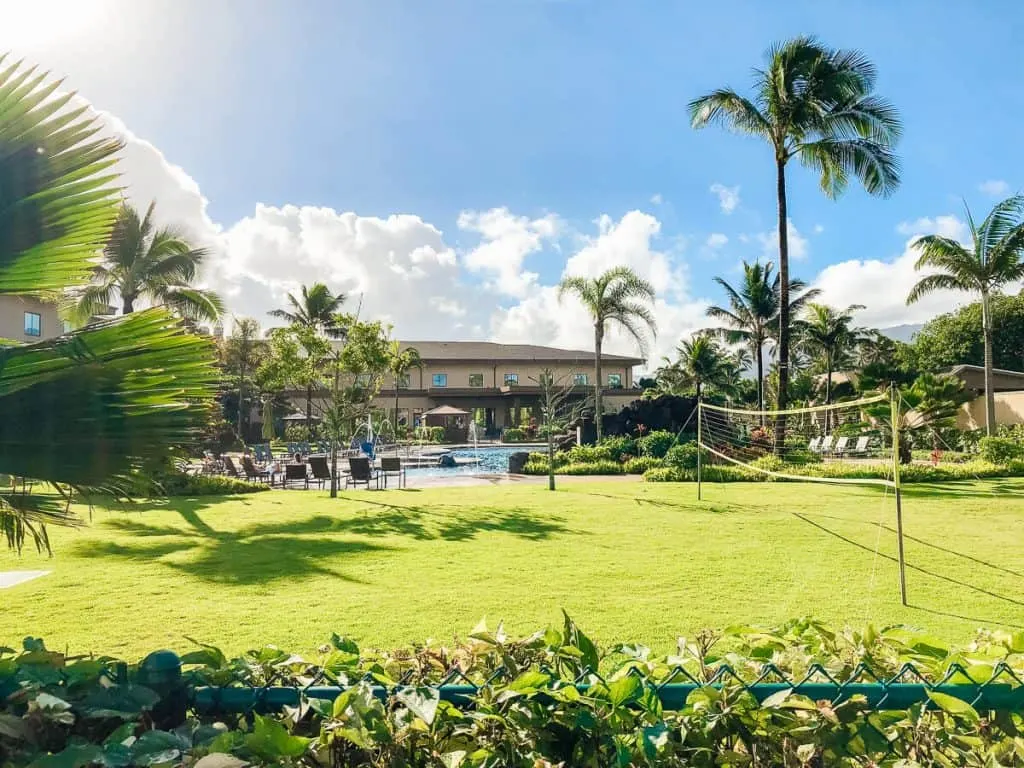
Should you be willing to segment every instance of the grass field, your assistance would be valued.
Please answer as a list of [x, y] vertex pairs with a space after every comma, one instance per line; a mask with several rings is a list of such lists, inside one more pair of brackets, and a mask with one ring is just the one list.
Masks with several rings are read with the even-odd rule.
[[810, 614], [837, 624], [908, 623], [950, 640], [968, 640], [977, 626], [1024, 626], [1024, 480], [907, 489], [904, 505], [910, 608], [898, 604], [893, 498], [878, 489], [802, 484], [705, 485], [705, 502], [697, 503], [693, 485], [575, 482], [552, 494], [536, 484], [352, 493], [333, 501], [320, 492], [279, 491], [238, 498], [182, 500], [112, 511], [96, 510], [86, 529], [53, 531], [54, 556], [0, 554], [0, 569], [50, 569], [48, 576], [0, 592], [0, 643], [14, 644], [27, 634], [44, 637], [52, 647], [120, 654], [132, 658], [157, 647], [187, 648], [186, 635], [236, 652], [268, 643], [306, 654], [336, 630], [369, 645], [388, 646], [467, 633], [483, 615], [521, 634], [559, 620], [563, 607], [600, 641], [639, 640], [667, 652], [678, 636], [704, 626], [773, 622]]

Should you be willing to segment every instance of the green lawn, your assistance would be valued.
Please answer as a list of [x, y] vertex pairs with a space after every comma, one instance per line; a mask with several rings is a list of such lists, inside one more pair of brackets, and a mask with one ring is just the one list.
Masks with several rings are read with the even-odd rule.
[[892, 495], [877, 489], [806, 484], [705, 484], [705, 502], [696, 503], [694, 485], [577, 481], [552, 494], [537, 484], [352, 493], [333, 501], [321, 492], [278, 491], [238, 498], [184, 500], [95, 513], [87, 529], [53, 531], [54, 556], [0, 554], [0, 569], [51, 569], [46, 577], [0, 592], [0, 644], [17, 642], [27, 634], [42, 636], [54, 647], [136, 656], [158, 647], [187, 648], [186, 635], [237, 652], [266, 642], [307, 654], [335, 630], [380, 647], [467, 633], [483, 615], [520, 634], [559, 620], [563, 606], [600, 641], [638, 640], [667, 652], [677, 636], [707, 625], [778, 622], [799, 615], [814, 615], [835, 623], [908, 623], [953, 640], [967, 641], [978, 626], [1024, 626], [1024, 480], [909, 489], [904, 499], [910, 608], [899, 606], [893, 530], [895, 515]]

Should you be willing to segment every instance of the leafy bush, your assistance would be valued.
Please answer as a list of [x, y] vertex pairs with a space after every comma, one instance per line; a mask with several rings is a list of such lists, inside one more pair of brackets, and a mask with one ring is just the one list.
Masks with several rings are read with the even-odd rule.
[[[1020, 714], [977, 712], [968, 702], [979, 688], [974, 684], [959, 697], [933, 693], [908, 709], [878, 711], [857, 695], [840, 704], [817, 702], [786, 688], [761, 702], [743, 687], [765, 675], [765, 659], [772, 661], [771, 679], [800, 680], [819, 665], [818, 677], [846, 682], [862, 663], [870, 669], [856, 679], [894, 679], [913, 663], [915, 679], [961, 685], [971, 682], [956, 671], [967, 657], [976, 681], [1024, 676], [1024, 635], [980, 630], [967, 648], [955, 648], [898, 626], [834, 630], [813, 619], [796, 619], [774, 628], [746, 627], [698, 632], [669, 657], [634, 642], [602, 648], [566, 614], [563, 623], [518, 640], [481, 622], [466, 641], [443, 647], [429, 644], [392, 651], [369, 651], [336, 634], [324, 648], [318, 665], [269, 645], [233, 660], [211, 645], [182, 656], [185, 688], [162, 694], [143, 668], [108, 658], [73, 657], [48, 650], [40, 639], [26, 637], [19, 652], [0, 648], [0, 682], [15, 694], [0, 698], [0, 753], [4, 766], [54, 768], [179, 765], [190, 766], [404, 766], [482, 768], [497, 766], [644, 766], [651, 768], [731, 766], [1021, 766]], [[238, 685], [257, 693], [269, 684], [303, 692], [311, 679], [345, 685], [337, 700], [300, 697], [297, 709], [230, 716], [226, 709], [195, 708], [187, 687]], [[671, 701], [658, 687], [681, 667], [697, 685], [684, 700]], [[452, 673], [482, 689], [456, 701], [442, 700], [437, 688]]]
[[640, 456], [648, 456], [658, 458], [663, 458], [671, 447], [676, 444], [676, 437], [675, 433], [664, 430], [653, 431], [637, 440], [636, 444]]
[[444, 443], [445, 439], [445, 428], [442, 426], [427, 426], [423, 425], [415, 429], [415, 439], [424, 442], [438, 444]]
[[614, 461], [613, 454], [610, 448], [602, 444], [603, 445], [589, 446], [583, 445], [579, 446], [575, 446], [565, 453], [566, 463], [587, 463], [601, 461]]
[[665, 461], [667, 465], [680, 469], [695, 469], [697, 465], [698, 447], [696, 442], [689, 442], [673, 446], [668, 450], [665, 456]]
[[225, 476], [207, 475], [194, 475], [176, 471], [161, 474], [154, 478], [155, 485], [151, 487], [149, 493], [156, 495], [177, 496], [194, 496], [244, 494], [270, 490], [266, 484], [252, 483], [239, 479]]
[[527, 441], [528, 437], [527, 431], [520, 428], [511, 427], [505, 429], [502, 434], [502, 438], [503, 442], [512, 443], [523, 442]]
[[637, 456], [637, 450], [636, 442], [632, 437], [619, 435], [605, 438], [599, 443], [600, 447], [607, 450], [611, 459], [617, 461], [624, 461], [623, 456]]
[[981, 438], [979, 442], [979, 452], [982, 459], [994, 464], [1006, 464], [1019, 459], [1024, 459], [1024, 441], [1018, 441], [1011, 437], [990, 436]]
[[622, 463], [623, 471], [628, 474], [643, 474], [648, 470], [665, 466], [665, 460], [651, 456], [640, 456], [626, 461]]
[[566, 464], [557, 469], [558, 474], [571, 475], [611, 475], [623, 473], [623, 464], [610, 460], [600, 460], [598, 461], [572, 463]]
[[318, 439], [320, 430], [315, 425], [311, 430], [306, 428], [306, 424], [290, 424], [284, 427], [284, 441], [291, 443], [298, 443], [314, 441]]

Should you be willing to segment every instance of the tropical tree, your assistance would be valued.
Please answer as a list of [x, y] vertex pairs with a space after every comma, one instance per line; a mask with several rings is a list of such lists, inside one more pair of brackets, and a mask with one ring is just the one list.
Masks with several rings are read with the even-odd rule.
[[711, 387], [724, 393], [730, 392], [739, 376], [735, 360], [716, 340], [711, 333], [702, 332], [693, 335], [690, 339], [683, 340], [677, 348], [678, 357], [674, 365], [677, 381], [695, 391], [699, 399], [704, 393], [706, 387]]
[[610, 326], [619, 326], [636, 341], [642, 353], [646, 353], [647, 341], [644, 331], [644, 326], [655, 335], [657, 328], [655, 318], [649, 304], [653, 304], [656, 295], [654, 287], [628, 267], [619, 265], [594, 278], [578, 276], [567, 276], [561, 282], [559, 288], [559, 300], [567, 293], [574, 294], [581, 302], [593, 320], [594, 333], [595, 379], [594, 391], [595, 419], [598, 441], [602, 436], [602, 348], [606, 332]]
[[[922, 373], [910, 385], [899, 388], [899, 404], [897, 416], [901, 440], [897, 452], [901, 463], [910, 464], [912, 457], [912, 442], [920, 439], [921, 435], [930, 436], [934, 449], [942, 449], [942, 432], [954, 426], [960, 406], [970, 398], [970, 394], [966, 392], [962, 381], [952, 376]], [[866, 414], [892, 443], [892, 411], [890, 402], [869, 404], [865, 409]]]
[[[780, 274], [773, 274], [774, 266], [771, 262], [764, 264], [757, 262], [751, 264], [744, 261], [742, 283], [736, 288], [719, 276], [713, 279], [726, 291], [729, 307], [711, 306], [707, 311], [708, 316], [724, 323], [724, 327], [714, 330], [730, 344], [744, 344], [750, 349], [756, 363], [758, 410], [764, 410], [765, 404], [764, 389], [764, 346], [778, 337], [779, 325], [779, 311], [782, 293]], [[817, 297], [821, 292], [817, 289], [806, 290], [806, 282], [793, 278], [789, 284], [790, 312], [795, 315], [807, 302]]]
[[864, 309], [863, 305], [851, 305], [842, 310], [826, 305], [812, 302], [807, 305], [803, 316], [796, 326], [800, 343], [813, 353], [820, 355], [826, 373], [825, 404], [832, 404], [832, 378], [836, 363], [855, 349], [863, 336], [863, 331], [853, 325], [855, 311]]
[[343, 294], [333, 294], [326, 284], [317, 282], [309, 286], [303, 285], [299, 296], [289, 293], [287, 297], [289, 308], [272, 310], [269, 314], [274, 317], [286, 320], [289, 324], [303, 326], [336, 338], [343, 335], [343, 324], [339, 323], [338, 314], [347, 297]]
[[224, 346], [225, 364], [227, 369], [237, 375], [238, 383], [238, 400], [237, 431], [239, 438], [244, 439], [246, 382], [256, 370], [260, 362], [261, 333], [259, 324], [254, 318], [243, 317], [236, 318], [231, 334], [225, 342]]
[[990, 299], [1004, 285], [1024, 278], [1024, 219], [1024, 196], [1017, 195], [998, 203], [980, 224], [976, 224], [969, 209], [964, 206], [972, 240], [967, 246], [952, 238], [940, 235], [929, 235], [918, 239], [913, 246], [920, 254], [915, 266], [917, 270], [932, 268], [936, 271], [921, 278], [906, 298], [909, 305], [925, 295], [936, 290], [964, 291], [980, 296], [981, 304], [986, 406], [986, 431], [989, 436], [995, 434], [995, 406], [993, 384], [993, 325], [991, 320]]
[[399, 396], [400, 384], [413, 369], [419, 369], [423, 368], [423, 362], [417, 349], [413, 347], [407, 347], [403, 349], [398, 341], [391, 341], [388, 352], [388, 371], [393, 378], [395, 401], [393, 426], [397, 438], [398, 430], [399, 408]]
[[191, 286], [207, 253], [206, 249], [193, 247], [180, 232], [171, 227], [157, 228], [154, 221], [155, 203], [151, 203], [142, 217], [129, 203], [123, 202], [113, 231], [103, 250], [102, 260], [94, 267], [92, 283], [78, 292], [76, 314], [81, 320], [104, 314], [117, 296], [121, 302], [123, 315], [136, 310], [136, 302], [143, 300], [152, 305], [167, 306], [188, 320], [216, 321], [224, 310], [223, 302], [215, 292]]
[[[890, 104], [873, 94], [876, 77], [875, 66], [859, 51], [828, 48], [812, 37], [798, 37], [769, 48], [765, 69], [755, 70], [754, 94], [748, 98], [729, 88], [717, 89], [689, 103], [692, 127], [700, 129], [712, 123], [723, 124], [733, 130], [761, 138], [771, 146], [775, 164], [779, 253], [780, 300], [778, 344], [778, 407], [783, 410], [788, 403], [790, 349], [790, 271], [788, 241], [788, 209], [786, 171], [789, 161], [795, 158], [818, 174], [822, 191], [830, 198], [837, 197], [845, 188], [851, 175], [857, 177], [868, 193], [886, 196], [896, 190], [900, 180], [898, 161], [892, 150], [902, 130], [898, 114]], [[785, 438], [784, 420], [776, 426], [776, 439], [781, 445]]]
[[[154, 466], [165, 462], [172, 447], [190, 442], [197, 436], [211, 405], [217, 378], [212, 343], [183, 331], [180, 321], [159, 307], [103, 322], [47, 342], [4, 347], [0, 380], [0, 473], [28, 480], [0, 487], [0, 527], [9, 547], [20, 549], [28, 539], [40, 549], [49, 550], [47, 524], [75, 525], [80, 521], [70, 510], [72, 492], [123, 492]], [[93, 257], [108, 243], [117, 220], [120, 200], [113, 167], [121, 144], [115, 139], [95, 137], [101, 125], [85, 108], [69, 108], [72, 93], [57, 94], [60, 82], [16, 64], [0, 66], [0, 180], [0, 294], [56, 298], [69, 288], [85, 288], [93, 273]]]

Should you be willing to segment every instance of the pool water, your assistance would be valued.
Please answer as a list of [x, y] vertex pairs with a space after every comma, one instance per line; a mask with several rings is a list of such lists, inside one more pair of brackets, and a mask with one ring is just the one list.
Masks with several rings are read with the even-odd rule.
[[455, 448], [450, 451], [452, 456], [458, 458], [480, 458], [479, 463], [449, 468], [440, 467], [410, 468], [407, 472], [418, 477], [449, 476], [453, 474], [506, 474], [508, 470], [508, 458], [512, 453], [538, 451], [540, 446], [532, 445], [518, 445], [516, 446], [488, 446], [475, 449], [471, 447], [465, 448]]

